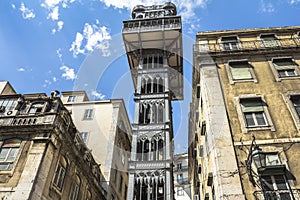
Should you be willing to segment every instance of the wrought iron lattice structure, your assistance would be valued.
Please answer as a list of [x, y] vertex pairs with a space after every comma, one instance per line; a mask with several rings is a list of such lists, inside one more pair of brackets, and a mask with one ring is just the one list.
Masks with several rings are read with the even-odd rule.
[[133, 8], [132, 15], [132, 19], [123, 22], [123, 38], [134, 85], [135, 89], [135, 110], [133, 126], [133, 135], [131, 156], [131, 160], [129, 164], [130, 175], [129, 176], [128, 199], [134, 199], [138, 200], [147, 199], [173, 199], [173, 138], [172, 115], [172, 107], [171, 102], [174, 100], [183, 100], [183, 90], [182, 65], [183, 61], [182, 54], [181, 17], [176, 16], [176, 6], [169, 2], [162, 5], [145, 6], [139, 5]]

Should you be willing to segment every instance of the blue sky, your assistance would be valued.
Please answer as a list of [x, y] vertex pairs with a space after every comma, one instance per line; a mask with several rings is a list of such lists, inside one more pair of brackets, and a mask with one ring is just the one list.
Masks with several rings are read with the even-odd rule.
[[[130, 19], [131, 9], [134, 5], [140, 4], [149, 5], [165, 2], [160, 0], [53, 0], [12, 0], [10, 1], [0, 1], [0, 44], [1, 52], [0, 57], [1, 63], [0, 67], [1, 71], [0, 80], [7, 80], [11, 83], [18, 93], [25, 93], [44, 92], [49, 95], [52, 90], [66, 91], [75, 90], [86, 90], [92, 99], [124, 98], [131, 118], [133, 113], [132, 98], [133, 88], [126, 56], [124, 54], [121, 35], [122, 21]], [[176, 152], [183, 152], [187, 150], [187, 123], [191, 89], [192, 55], [192, 45], [195, 39], [196, 32], [200, 31], [285, 26], [299, 25], [300, 13], [300, 0], [187, 0], [183, 1], [174, 0], [179, 12], [183, 19], [185, 100], [174, 104], [174, 128]]]

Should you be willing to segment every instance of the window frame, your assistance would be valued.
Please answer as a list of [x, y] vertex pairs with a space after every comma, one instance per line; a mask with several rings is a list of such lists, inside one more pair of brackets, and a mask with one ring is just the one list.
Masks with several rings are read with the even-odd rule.
[[85, 109], [84, 111], [83, 120], [93, 120], [94, 114], [94, 109]]
[[[261, 46], [264, 48], [268, 48], [266, 49], [273, 48], [277, 48], [281, 46], [277, 36], [275, 33], [263, 33], [265, 34], [260, 34], [259, 37], [260, 42], [261, 40]], [[268, 41], [273, 41], [273, 42], [277, 44], [273, 46], [269, 45], [271, 46], [267, 46], [270, 44], [265, 43], [269, 40], [264, 40], [263, 37], [270, 36], [272, 35], [274, 36], [274, 40], [270, 40]]]
[[[22, 151], [23, 146], [23, 142], [21, 139], [17, 138], [8, 138], [10, 139], [6, 139], [0, 142], [0, 156], [3, 149], [4, 148], [5, 148], [9, 149], [7, 153], [6, 154], [5, 159], [6, 160], [0, 161], [0, 163], [4, 165], [8, 165], [8, 167], [6, 169], [0, 170], [0, 174], [7, 173], [13, 173], [14, 170], [18, 162], [20, 155]], [[11, 149], [17, 149], [17, 150], [14, 154], [14, 159], [9, 161], [7, 159], [8, 158], [11, 151]], [[9, 147], [8, 143], [11, 141], [14, 141], [15, 139], [15, 143], [13, 146]], [[8, 145], [6, 148], [5, 145]]]
[[[68, 165], [69, 165], [68, 161], [66, 157], [62, 155], [60, 155], [58, 160], [55, 172], [54, 171], [53, 181], [52, 185], [60, 192], [64, 191], [63, 190], [64, 184], [68, 170]], [[63, 169], [63, 177], [62, 177], [61, 173], [62, 175], [61, 169]], [[64, 162], [66, 163], [63, 163]]]
[[[267, 104], [263, 96], [261, 95], [251, 94], [247, 94], [249, 95], [241, 95], [237, 97], [235, 97], [234, 96], [236, 105], [238, 117], [241, 125], [241, 129], [243, 133], [248, 133], [249, 131], [253, 131], [266, 130], [275, 131], [275, 128], [270, 114], [267, 107]], [[267, 124], [266, 125], [262, 125], [248, 126], [247, 123], [244, 113], [242, 109], [242, 101], [245, 100], [251, 100], [252, 98], [253, 102], [256, 99], [260, 99], [263, 105], [262, 106], [263, 111], [266, 121]]]
[[291, 116], [297, 129], [300, 130], [300, 114], [299, 116], [294, 105], [292, 104], [294, 104], [292, 100], [293, 96], [299, 96], [300, 99], [300, 92], [298, 93], [287, 93], [283, 94], [283, 96], [284, 100], [287, 105], [289, 112], [290, 110]]
[[77, 174], [76, 173], [72, 180], [71, 187], [69, 193], [69, 200], [78, 200], [79, 198], [80, 189], [81, 185], [81, 179], [79, 175]]
[[[287, 57], [273, 57], [268, 61], [269, 63], [269, 65], [274, 76], [276, 81], [279, 81], [287, 79], [300, 79], [300, 71], [298, 66], [300, 65], [292, 58], [294, 57], [289, 56]], [[276, 67], [274, 63], [274, 60], [283, 60], [285, 59], [290, 59], [294, 64], [294, 66], [295, 76], [285, 76], [281, 77], [279, 74], [278, 69], [276, 69]], [[290, 67], [291, 69], [293, 68], [291, 67]]]
[[[241, 46], [239, 38], [237, 35], [233, 35], [229, 36], [224, 36], [220, 38], [220, 49], [223, 51], [237, 51], [241, 49]], [[227, 40], [227, 42], [222, 39], [226, 39], [224, 38], [234, 38], [237, 40], [233, 42], [233, 40], [228, 42]], [[225, 46], [225, 44], [229, 44], [229, 48]], [[233, 43], [236, 46], [234, 47], [233, 48]]]
[[[225, 65], [225, 66], [228, 76], [230, 84], [233, 84], [241, 82], [251, 82], [258, 83], [258, 80], [255, 73], [254, 68], [251, 62], [250, 63], [248, 59], [243, 59], [239, 60], [228, 60], [228, 61]], [[252, 78], [248, 79], [238, 79], [234, 78], [234, 76], [232, 70], [232, 65], [229, 63], [247, 63], [249, 67], [249, 72]]]
[[74, 95], [69, 95], [67, 101], [67, 103], [71, 103], [75, 102], [76, 98], [76, 96]]
[[[85, 132], [80, 132], [80, 135], [82, 140], [86, 145], [89, 137], [89, 132], [83, 131]], [[84, 134], [84, 138], [83, 136]]]

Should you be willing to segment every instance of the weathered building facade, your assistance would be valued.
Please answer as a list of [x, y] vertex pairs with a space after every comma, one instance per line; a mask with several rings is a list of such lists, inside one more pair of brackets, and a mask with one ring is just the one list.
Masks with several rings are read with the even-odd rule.
[[179, 200], [190, 200], [191, 190], [190, 183], [189, 185], [188, 168], [188, 155], [187, 153], [184, 153], [180, 154], [175, 154], [174, 157], [173, 173], [174, 175], [174, 199]]
[[191, 167], [189, 173], [191, 180], [194, 199], [299, 199], [299, 186], [300, 170], [299, 161], [300, 143], [300, 114], [299, 110], [300, 96], [300, 53], [299, 26], [291, 27], [263, 28], [237, 30], [201, 32], [197, 33], [194, 55], [193, 86], [193, 98], [191, 106], [189, 136], [190, 146], [189, 151]]
[[162, 5], [145, 6], [139, 5], [133, 8], [131, 20], [124, 21], [122, 33], [128, 60], [135, 89], [135, 109], [133, 126], [133, 133], [131, 157], [129, 165], [129, 182], [128, 199], [134, 199], [138, 200], [149, 199], [161, 199], [170, 200], [174, 198], [173, 183], [173, 138], [172, 115], [172, 100], [183, 100], [182, 72], [183, 63], [182, 54], [181, 17], [176, 15], [176, 9], [175, 5], [169, 2]]
[[85, 91], [71, 91], [69, 92], [62, 92], [61, 99], [65, 106], [71, 113], [72, 118], [85, 143], [90, 150], [98, 164], [99, 164], [105, 178], [105, 182], [107, 185], [107, 199], [123, 200], [126, 199], [128, 188], [128, 163], [130, 155], [132, 135], [131, 126], [125, 106], [124, 101], [120, 99], [90, 101]]
[[79, 133], [73, 123], [70, 114], [54, 91], [49, 98], [44, 93], [38, 94], [18, 95], [20, 94], [0, 95], [0, 199], [11, 200], [25, 200], [30, 199], [34, 200], [47, 199], [52, 200], [67, 199], [71, 200], [80, 199], [106, 199], [106, 193], [105, 189], [102, 185], [104, 178], [98, 165], [91, 154], [89, 150], [82, 140]]

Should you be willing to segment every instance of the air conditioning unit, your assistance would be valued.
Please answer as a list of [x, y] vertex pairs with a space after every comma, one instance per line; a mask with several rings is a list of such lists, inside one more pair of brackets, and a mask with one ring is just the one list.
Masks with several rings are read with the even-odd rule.
[[193, 200], [199, 200], [199, 195], [194, 195], [194, 196]]

